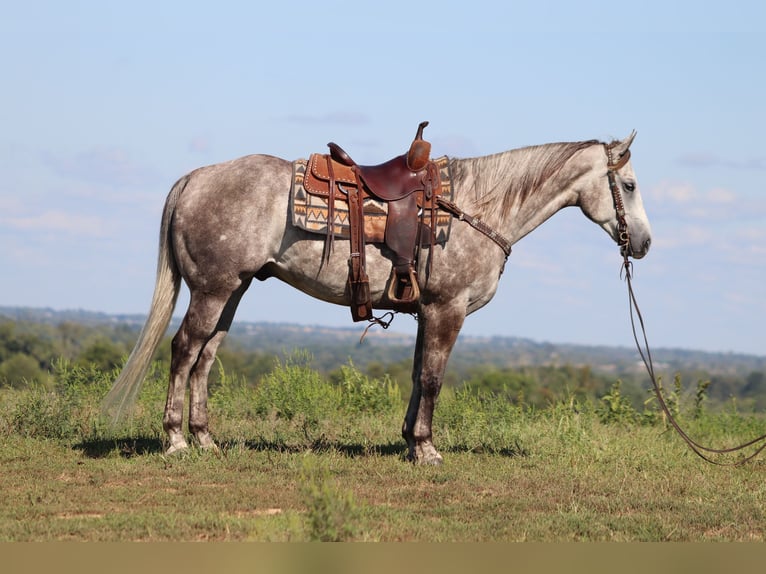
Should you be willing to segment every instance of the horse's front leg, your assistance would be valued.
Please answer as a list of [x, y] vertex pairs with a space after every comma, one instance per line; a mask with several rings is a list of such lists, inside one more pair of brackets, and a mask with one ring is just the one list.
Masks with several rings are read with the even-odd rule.
[[419, 464], [441, 464], [443, 460], [433, 443], [432, 422], [435, 403], [440, 392], [448, 359], [464, 320], [466, 307], [457, 305], [449, 306], [434, 304], [423, 304], [420, 310], [418, 319], [419, 323], [412, 376], [413, 388], [402, 431], [409, 448], [408, 459]]

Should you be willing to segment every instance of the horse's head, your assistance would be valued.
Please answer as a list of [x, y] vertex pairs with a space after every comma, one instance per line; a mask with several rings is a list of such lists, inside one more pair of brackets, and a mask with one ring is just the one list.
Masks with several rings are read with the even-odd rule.
[[617, 242], [621, 249], [621, 253], [638, 259], [647, 255], [651, 242], [651, 228], [643, 204], [635, 174], [630, 161], [630, 147], [636, 134], [635, 130], [622, 141], [616, 141], [604, 145], [585, 187], [579, 194], [579, 204], [586, 216], [599, 225]]

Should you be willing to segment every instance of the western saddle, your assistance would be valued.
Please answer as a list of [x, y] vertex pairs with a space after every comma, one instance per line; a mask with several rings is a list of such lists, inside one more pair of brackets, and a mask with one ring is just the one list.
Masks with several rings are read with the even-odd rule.
[[[393, 254], [393, 266], [386, 295], [396, 311], [415, 312], [420, 296], [417, 272], [417, 259], [421, 246], [433, 246], [435, 239], [433, 228], [437, 206], [436, 200], [441, 190], [439, 169], [430, 158], [431, 144], [423, 139], [423, 131], [429, 122], [421, 122], [408, 152], [379, 165], [366, 166], [358, 165], [337, 143], [329, 143], [330, 154], [312, 154], [304, 183], [307, 191], [326, 197], [328, 204], [328, 223], [324, 259], [328, 259], [333, 247], [334, 227], [334, 204], [336, 199], [347, 201], [349, 206], [350, 250], [348, 283], [353, 321], [373, 320], [369, 281], [365, 266], [365, 233], [364, 198], [369, 197], [385, 202], [388, 208], [383, 242]], [[424, 214], [430, 210], [430, 226], [425, 223]]]

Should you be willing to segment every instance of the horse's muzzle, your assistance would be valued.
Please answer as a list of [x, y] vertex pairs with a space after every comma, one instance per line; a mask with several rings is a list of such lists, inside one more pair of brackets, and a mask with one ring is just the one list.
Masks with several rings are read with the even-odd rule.
[[651, 238], [647, 238], [640, 244], [640, 248], [636, 248], [633, 241], [629, 241], [629, 243], [625, 245], [621, 246], [620, 252], [622, 256], [627, 255], [636, 259], [640, 259], [647, 255], [651, 245]]

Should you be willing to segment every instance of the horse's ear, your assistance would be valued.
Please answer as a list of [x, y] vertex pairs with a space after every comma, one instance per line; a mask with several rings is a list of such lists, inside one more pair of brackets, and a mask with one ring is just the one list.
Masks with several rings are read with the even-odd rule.
[[613, 148], [616, 153], [616, 157], [619, 157], [625, 154], [625, 153], [630, 147], [637, 133], [634, 129], [630, 135], [623, 140], [616, 143]]

